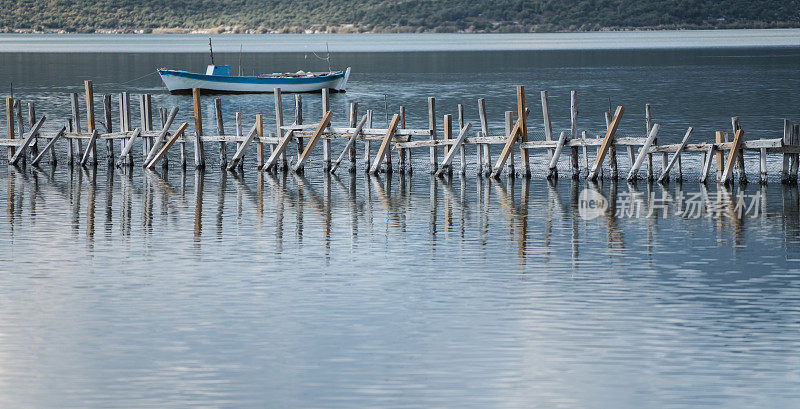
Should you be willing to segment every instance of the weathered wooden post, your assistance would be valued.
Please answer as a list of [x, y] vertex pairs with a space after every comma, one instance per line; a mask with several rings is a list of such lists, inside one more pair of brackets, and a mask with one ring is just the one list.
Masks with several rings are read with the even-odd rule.
[[[7, 96], [6, 101], [6, 112], [7, 134], [7, 139], [15, 139], [14, 110], [14, 99]], [[15, 153], [15, 147], [10, 145], [7, 148], [7, 158], [10, 163]]]
[[257, 167], [260, 171], [263, 167], [264, 162], [263, 151], [263, 144], [262, 142], [264, 138], [263, 125], [263, 114], [256, 114], [256, 124], [255, 122], [256, 130], [256, 136], [259, 140], [257, 144]]
[[[789, 177], [792, 182], [797, 183], [798, 179], [798, 166], [800, 162], [800, 153], [792, 153], [793, 160], [790, 169], [790, 173]], [[791, 141], [792, 145], [797, 146], [800, 142], [800, 124], [794, 124], [792, 130], [792, 137]]]
[[[652, 128], [652, 115], [651, 104], [646, 103], [645, 111], [646, 129], [646, 134], [644, 135], [649, 135]], [[647, 157], [647, 169], [648, 181], [653, 180], [653, 167], [652, 154], [648, 152]], [[657, 140], [654, 140], [653, 143], [657, 145]]]
[[[541, 102], [543, 117], [543, 123], [546, 141], [553, 141], [553, 136], [551, 119], [549, 109], [549, 102], [548, 91], [544, 90], [540, 92], [541, 96]], [[548, 148], [548, 161], [550, 161], [554, 152], [554, 148]]]
[[[355, 141], [350, 142], [350, 143], [348, 149], [349, 169], [348, 169], [351, 173], [356, 171], [356, 157], [357, 155]], [[358, 102], [351, 102], [349, 108], [349, 126], [355, 128], [358, 120], [357, 116], [358, 106]], [[356, 131], [351, 138], [353, 139], [357, 138], [358, 134]]]
[[[526, 117], [527, 117], [525, 105], [525, 95], [524, 86], [517, 86], [516, 90], [517, 98], [517, 110], [518, 120], [521, 124], [520, 133], [520, 140], [523, 144], [528, 141], [527, 132], [527, 122]], [[522, 172], [525, 177], [530, 177], [530, 171], [528, 149], [526, 148], [521, 148], [521, 160]]]
[[[67, 139], [68, 155], [68, 163], [71, 167], [74, 161], [73, 159], [74, 157], [74, 146], [71, 139]], [[65, 127], [67, 132], [73, 132], [73, 123], [71, 117], [67, 117]]]
[[[747, 179], [744, 158], [744, 149], [740, 149], [734, 166], [737, 171], [739, 182], [741, 184], [747, 184]], [[732, 117], [731, 122], [734, 136], [741, 127], [739, 121], [739, 117]], [[741, 142], [744, 143], [744, 141]]]
[[[106, 93], [103, 97], [104, 121], [104, 126], [106, 130], [106, 133], [113, 133], [112, 116], [111, 95]], [[112, 166], [114, 162], [114, 143], [113, 139], [109, 138], [106, 141], [106, 153], [107, 165]]]
[[[781, 172], [780, 177], [782, 183], [788, 183], [789, 179], [789, 171], [792, 155], [784, 151], [782, 155], [783, 163]], [[783, 145], [786, 146], [791, 145], [791, 134], [793, 125], [789, 119], [784, 119]]]
[[[217, 131], [218, 135], [223, 136], [225, 135], [223, 119], [222, 108], [222, 103], [220, 98], [215, 98], [214, 103]], [[226, 168], [227, 164], [227, 149], [226, 142], [220, 140], [219, 145], [219, 162], [221, 168]]]
[[[284, 133], [282, 127], [284, 125], [283, 110], [282, 97], [282, 93], [280, 88], [275, 88], [274, 93], [275, 116], [276, 120], [276, 135], [279, 140], [283, 138]], [[286, 157], [284, 151], [279, 157], [279, 163], [280, 163], [277, 167], [280, 169], [285, 169], [286, 165]], [[277, 144], [271, 144], [271, 153], [277, 148]]]
[[[323, 172], [329, 172], [331, 165], [331, 139], [326, 137], [323, 141]], [[330, 91], [327, 87], [322, 90], [322, 116], [324, 117], [327, 112], [330, 111], [330, 104], [329, 97]], [[391, 162], [390, 157], [387, 162], [387, 169], [391, 168]]]
[[[717, 181], [719, 182], [723, 182], [722, 178], [724, 169], [725, 158], [723, 149], [720, 148], [715, 150], [717, 151], [716, 155], [717, 161], [716, 169]], [[725, 141], [724, 131], [716, 131], [716, 143], [719, 144], [726, 142]]]
[[[609, 165], [611, 172], [611, 176], [614, 181], [618, 178], [618, 165], [616, 151], [616, 144], [612, 143], [609, 149]], [[608, 129], [612, 121], [612, 116], [611, 112], [605, 112], [605, 118]]]
[[[452, 114], [446, 114], [443, 118], [443, 139], [448, 140], [452, 139]], [[444, 145], [444, 156], [447, 157], [449, 153], [450, 149], [450, 145]], [[448, 167], [447, 172], [452, 176], [452, 167]]]
[[205, 161], [203, 145], [201, 137], [203, 136], [202, 119], [202, 110], [200, 89], [196, 88], [192, 89], [195, 130], [194, 152], [195, 168], [198, 169], [205, 169]]
[[[510, 139], [513, 126], [513, 111], [505, 111], [505, 124], [504, 122], [505, 127], [504, 131], [506, 139]], [[515, 177], [515, 164], [514, 155], [510, 155], [507, 160], [506, 165], [506, 171], [508, 177]]]
[[[241, 113], [236, 111], [235, 116], [235, 129], [236, 135], [240, 137], [243, 136], [242, 121]], [[237, 164], [240, 171], [243, 170], [244, 158], [245, 153], [243, 151], [240, 158], [238, 159]], [[237, 142], [237, 153], [241, 148], [243, 142]]]
[[[364, 160], [365, 172], [369, 172], [369, 170], [371, 163], [370, 159], [371, 155], [370, 149], [371, 151], [370, 141], [367, 139], [365, 139], [365, 145]], [[373, 110], [369, 109], [366, 111], [367, 115], [367, 120], [366, 127], [371, 129], [373, 126]]]
[[[81, 130], [81, 125], [80, 112], [78, 102], [78, 93], [72, 93], [71, 96], [72, 116], [73, 122], [73, 132], [78, 134], [82, 133]], [[76, 155], [80, 155], [83, 151], [82, 146], [82, 141], [79, 137], [75, 142], [77, 149]]]
[[[36, 114], [34, 104], [32, 101], [27, 104], [28, 110], [29, 127], [33, 128], [36, 123]], [[38, 133], [34, 136], [34, 140], [29, 148], [31, 156], [31, 159], [35, 158], [38, 154]]]
[[[93, 81], [89, 80], [84, 81], [85, 89], [85, 99], [87, 114], [87, 129], [89, 133], [94, 133], [96, 130], [96, 126], [94, 108]], [[93, 165], [97, 165], [96, 143], [92, 143], [90, 154], [91, 159], [90, 163]]]
[[[302, 99], [301, 94], [295, 94], [295, 125], [303, 125], [303, 112]], [[297, 153], [298, 157], [302, 153], [304, 146], [304, 141], [302, 137], [296, 137], [297, 145]], [[282, 162], [282, 166], [287, 167], [286, 158], [285, 152], [281, 157]]]
[[[409, 149], [403, 148], [399, 152], [399, 158], [398, 163], [399, 169], [401, 173], [406, 173], [406, 154]], [[400, 118], [399, 129], [405, 129], [405, 107], [400, 105]]]
[[[435, 101], [435, 97], [428, 97], [428, 116], [429, 122], [430, 140], [433, 141], [437, 140], [436, 133], [436, 124]], [[430, 173], [434, 173], [436, 170], [438, 161], [437, 156], [437, 151], [435, 145], [431, 145], [430, 150]]]
[[[488, 122], [486, 113], [485, 100], [484, 98], [478, 98], [478, 107], [479, 117], [481, 125], [481, 132], [483, 137], [489, 137]], [[491, 158], [490, 148], [490, 144], [486, 143], [487, 144], [482, 144], [483, 146], [482, 154], [483, 158], [483, 167], [485, 174], [491, 174], [492, 167]]]
[[[571, 89], [570, 94], [570, 108], [571, 128], [570, 141], [578, 138], [578, 127], [577, 120], [578, 116], [577, 97], [577, 91]], [[574, 179], [579, 178], [580, 174], [578, 155], [578, 146], [571, 146], [570, 162], [572, 170], [572, 176]]]
[[614, 138], [625, 109], [621, 106], [618, 106], [613, 119], [610, 122], [607, 127], [607, 132], [600, 147], [599, 146], [597, 156], [588, 174], [588, 179], [594, 181], [596, 180], [602, 169], [602, 164], [605, 158], [605, 156], [610, 150], [614, 143]]

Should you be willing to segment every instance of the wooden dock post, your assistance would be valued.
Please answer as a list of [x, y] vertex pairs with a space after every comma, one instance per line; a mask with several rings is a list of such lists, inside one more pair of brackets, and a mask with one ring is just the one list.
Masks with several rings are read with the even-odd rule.
[[[352, 117], [356, 114], [357, 103], [351, 103], [351, 118], [350, 123], [355, 129], [352, 136], [349, 139], [337, 160], [333, 163], [329, 172], [333, 175], [346, 155], [353, 151], [353, 147], [355, 146], [355, 142], [358, 136], [361, 132], [368, 119], [368, 115], [366, 113], [357, 124], [353, 123], [356, 118]], [[354, 154], [351, 158], [350, 167], [349, 172], [355, 172], [355, 165]]]
[[703, 168], [699, 182], [703, 184], [707, 183], [708, 177], [710, 173], [711, 164], [713, 163], [714, 156], [716, 148], [714, 144], [709, 144], [709, 147], [705, 155], [705, 158], [703, 162]]
[[[323, 172], [329, 172], [331, 165], [331, 140], [327, 138], [323, 140]], [[322, 116], [326, 115], [330, 110], [330, 91], [327, 87], [322, 90]], [[391, 159], [387, 163], [387, 170], [391, 169]]]
[[263, 125], [263, 114], [256, 114], [256, 137], [258, 138], [258, 142], [256, 143], [257, 153], [257, 169], [262, 171], [264, 162], [263, 151], [263, 142], [264, 138]]
[[[718, 182], [723, 182], [722, 175], [723, 177], [724, 165], [725, 161], [724, 152], [722, 149], [716, 149], [716, 159], [717, 157], [716, 166], [716, 173]], [[723, 131], [716, 131], [716, 143], [720, 144], [725, 142], [725, 136]]]
[[[147, 94], [142, 94], [140, 97], [140, 107], [141, 127], [142, 131], [153, 131], [152, 112], [151, 95]], [[152, 137], [150, 136], [143, 137], [142, 150], [143, 157], [147, 155], [152, 145]]]
[[[357, 153], [356, 149], [355, 140], [357, 137], [360, 130], [357, 130], [347, 142], [347, 153], [349, 161], [349, 166], [348, 171], [352, 173], [356, 171], [356, 161]], [[358, 119], [357, 117], [358, 111], [358, 103], [354, 101], [350, 103], [349, 108], [349, 125], [352, 127], [356, 127]], [[366, 114], [363, 121], [366, 124]], [[331, 171], [334, 171], [333, 167]]]
[[[739, 149], [737, 159], [735, 163], [734, 167], [737, 171], [739, 182], [741, 184], [747, 184], [747, 178], [745, 166], [744, 155], [744, 149]], [[734, 135], [741, 127], [739, 121], [739, 117], [731, 117], [731, 122]], [[741, 142], [744, 144], [744, 141]]]
[[[7, 139], [15, 139], [14, 110], [14, 99], [7, 96], [6, 101], [6, 112], [7, 134]], [[7, 149], [7, 158], [10, 163], [15, 153], [15, 147], [8, 144]]]
[[[459, 148], [460, 170], [460, 175], [466, 175], [466, 148], [462, 143]], [[457, 104], [458, 120], [458, 129], [463, 129], [465, 125], [464, 124], [465, 119], [464, 114], [464, 108], [463, 104]], [[404, 117], [400, 119], [403, 124], [402, 128], [405, 128], [404, 121]]]
[[62, 127], [56, 134], [45, 146], [32, 161], [32, 166], [38, 166], [40, 162], [48, 150], [50, 150], [52, 157], [51, 162], [54, 167], [56, 162], [55, 159], [54, 146], [57, 141], [63, 136], [66, 130], [66, 126], [62, 126]]
[[167, 157], [170, 147], [175, 143], [177, 139], [184, 135], [185, 130], [188, 126], [188, 123], [185, 122], [180, 125], [175, 134], [170, 137], [155, 155], [151, 161], [146, 165], [146, 168], [151, 169], [163, 158]]
[[[652, 128], [652, 108], [650, 103], [646, 103], [645, 109], [646, 135], [649, 135]], [[647, 153], [647, 168], [648, 181], [653, 180], [654, 174], [653, 166], [652, 153]], [[653, 142], [657, 144], [657, 140]]]
[[192, 91], [195, 128], [194, 151], [195, 169], [205, 169], [205, 159], [202, 139], [200, 138], [203, 136], [202, 117], [201, 94], [199, 88], [193, 88]]
[[[239, 144], [235, 153], [231, 160], [228, 164], [227, 170], [231, 171], [237, 166], [242, 170], [242, 164], [245, 153], [250, 144], [255, 138], [257, 134], [257, 128], [258, 124], [256, 123], [251, 129], [248, 134], [245, 140]], [[238, 136], [242, 136], [241, 133], [241, 123], [237, 128], [237, 132]]]
[[[161, 148], [166, 139], [169, 130], [179, 110], [179, 107], [173, 107], [168, 115], [163, 119], [162, 128], [158, 136], [154, 140], [151, 148], [145, 157], [143, 162], [143, 166], [146, 167], [151, 163], [153, 158]], [[163, 161], [166, 164], [167, 157]]]
[[[525, 106], [525, 93], [524, 86], [516, 86], [517, 109], [518, 121], [520, 121], [520, 140], [523, 144], [528, 141], [527, 126], [527, 114]], [[521, 148], [521, 160], [522, 172], [525, 177], [529, 177], [531, 175], [529, 163], [529, 153], [527, 148]]]
[[[798, 167], [800, 160], [800, 153], [793, 153], [792, 156], [793, 159], [790, 167], [789, 178], [791, 182], [797, 183], [798, 179]], [[791, 144], [796, 147], [800, 142], [800, 124], [794, 124], [792, 128]]]
[[[428, 116], [429, 122], [430, 140], [434, 141], [437, 139], [436, 134], [436, 122], [435, 101], [435, 97], [428, 97]], [[435, 173], [438, 161], [437, 154], [436, 146], [431, 144], [430, 151], [430, 173]]]
[[[87, 113], [87, 131], [95, 134], [96, 128], [94, 105], [93, 82], [89, 80], [84, 81], [85, 89], [85, 101]], [[90, 152], [92, 165], [97, 165], [96, 143], [92, 143]], [[87, 162], [84, 159], [82, 165]]]
[[768, 180], [767, 169], [766, 156], [767, 158], [767, 152], [766, 148], [759, 148], [759, 162], [760, 178], [759, 183], [766, 186]]
[[[452, 114], [445, 114], [443, 118], [443, 139], [448, 140], [452, 139]], [[447, 157], [451, 149], [449, 145], [444, 145], [444, 156]], [[447, 170], [448, 174], [452, 174], [452, 167], [448, 166]]]
[[[616, 149], [616, 145], [612, 144], [609, 148], [609, 161], [608, 161], [611, 172], [611, 177], [614, 181], [618, 179], [618, 165]], [[612, 116], [611, 112], [605, 112], [605, 118], [607, 129], [611, 126], [612, 120]]]
[[[242, 121], [242, 117], [240, 112], [235, 112], [235, 129], [236, 135], [240, 137], [243, 136]], [[236, 163], [240, 171], [243, 171], [244, 159], [246, 148], [241, 154], [237, 160], [236, 158]], [[237, 154], [242, 146], [243, 142], [237, 142]], [[233, 166], [229, 166], [228, 169], [231, 170], [233, 169]]]
[[[71, 139], [67, 139], [68, 157], [68, 163], [71, 167], [74, 161], [74, 146]], [[71, 117], [67, 117], [65, 125], [67, 132], [73, 132], [73, 123]]]
[[[283, 140], [284, 133], [282, 128], [284, 125], [284, 116], [282, 100], [282, 93], [280, 88], [275, 88], [274, 93], [275, 116], [276, 122], [276, 135], [279, 140]], [[285, 169], [287, 161], [286, 162], [285, 150], [278, 158], [279, 163], [277, 166], [278, 169]], [[273, 154], [276, 148], [277, 150], [277, 144], [271, 144], [271, 151]]]
[[26, 157], [27, 149], [30, 145], [35, 137], [37, 133], [46, 119], [43, 115], [42, 118], [31, 128], [30, 132], [26, 135], [22, 135], [24, 139], [22, 144], [18, 148], [13, 156], [9, 162], [10, 165], [17, 165], [21, 159], [24, 161]]
[[614, 137], [622, 118], [625, 109], [621, 106], [618, 106], [613, 119], [607, 129], [606, 134], [601, 145], [598, 149], [598, 154], [588, 174], [588, 179], [594, 181], [595, 181], [602, 167], [603, 162], [607, 153], [614, 144]]
[[548, 174], [547, 179], [557, 179], [558, 177], [557, 167], [559, 158], [565, 144], [569, 136], [569, 135], [566, 131], [562, 131], [561, 133], [552, 157], [551, 156], [550, 161], [548, 167]]
[[[78, 102], [78, 93], [72, 93], [71, 96], [72, 116], [73, 120], [73, 133], [81, 133], [81, 123], [80, 112]], [[82, 139], [76, 139], [75, 142], [77, 149], [75, 153], [78, 160], [77, 156], [83, 151], [82, 146]]]
[[[32, 129], [36, 123], [36, 114], [34, 104], [32, 101], [27, 104], [28, 110], [28, 114], [29, 125]], [[35, 136], [29, 149], [32, 160], [38, 153], [38, 132]]]
[[[553, 141], [553, 137], [552, 126], [549, 108], [549, 99], [547, 90], [540, 91], [541, 97], [541, 102], [543, 117], [543, 123], [546, 141]], [[548, 148], [548, 162], [550, 161], [554, 152], [554, 148]]]
[[467, 135], [471, 128], [471, 124], [467, 123], [464, 127], [461, 128], [456, 140], [451, 149], [445, 156], [435, 175], [439, 176], [446, 171], [450, 174], [452, 173], [452, 162], [457, 152], [460, 152], [456, 149], [461, 147]]
[[[479, 117], [481, 125], [481, 132], [483, 137], [489, 137], [488, 123], [486, 111], [485, 100], [484, 98], [478, 98], [478, 109]], [[482, 156], [483, 156], [483, 166], [484, 171], [487, 175], [491, 174], [492, 168], [490, 146], [487, 142], [486, 144], [482, 144], [483, 146]], [[524, 92], [522, 95], [524, 101]]]
[[[571, 127], [570, 140], [577, 139], [578, 135], [578, 127], [577, 120], [578, 116], [577, 95], [577, 90], [570, 90], [570, 111]], [[580, 171], [578, 157], [578, 146], [572, 146], [570, 150], [570, 163], [572, 170], [572, 177], [575, 179], [580, 177]]]
[[[222, 102], [220, 98], [214, 98], [214, 105], [216, 121], [217, 131], [218, 135], [222, 136], [225, 135], [222, 110]], [[222, 169], [226, 168], [227, 164], [227, 149], [226, 142], [220, 140], [219, 145], [219, 164]]]
[[[103, 97], [104, 125], [107, 134], [113, 132], [112, 117], [111, 95], [106, 93]], [[114, 140], [109, 137], [106, 141], [106, 161], [108, 166], [113, 166], [114, 162]]]
[[[782, 183], [788, 183], [789, 179], [789, 172], [790, 164], [792, 156], [790, 153], [784, 152], [782, 153], [783, 164], [781, 172], [780, 177]], [[783, 145], [786, 146], [791, 145], [791, 135], [793, 126], [792, 122], [788, 119], [784, 119]]]
[[[401, 151], [401, 155], [405, 157], [406, 172], [410, 175], [413, 171], [412, 160], [412, 151], [409, 147]], [[406, 107], [401, 105], [400, 108], [400, 126], [401, 130], [406, 128]], [[409, 135], [409, 141], [413, 140]]]
[[[303, 125], [303, 111], [302, 98], [301, 94], [295, 94], [295, 121], [294, 121], [296, 125]], [[304, 146], [304, 141], [302, 137], [296, 137], [297, 158], [302, 153]], [[286, 155], [285, 152], [282, 156], [282, 165], [285, 169], [288, 166], [286, 160]]]

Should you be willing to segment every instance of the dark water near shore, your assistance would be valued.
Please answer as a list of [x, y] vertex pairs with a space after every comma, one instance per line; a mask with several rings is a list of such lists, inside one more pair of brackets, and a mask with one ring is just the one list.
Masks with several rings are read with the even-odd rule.
[[[173, 157], [169, 171], [109, 170], [102, 159], [96, 170], [44, 164], [41, 169], [0, 167], [0, 321], [0, 407], [543, 407], [798, 407], [800, 399], [800, 213], [797, 185], [701, 186], [687, 169], [685, 182], [666, 185], [604, 181], [597, 186], [567, 179], [483, 179], [470, 168], [466, 177], [432, 178], [420, 152], [414, 175], [321, 174], [315, 161], [305, 174], [257, 174], [251, 154], [243, 174], [220, 172], [214, 161], [216, 146], [208, 145], [208, 171], [180, 170]], [[343, 121], [350, 100], [376, 111], [376, 122], [384, 117], [384, 93], [389, 114], [406, 105], [409, 128], [426, 124], [426, 97], [436, 96], [440, 116], [465, 103], [467, 120], [477, 125], [476, 97], [486, 97], [492, 129], [501, 130], [503, 111], [514, 109], [514, 85], [525, 84], [532, 109], [531, 134], [539, 135], [538, 90], [549, 89], [556, 130], [569, 127], [569, 89], [579, 90], [580, 128], [596, 132], [604, 127], [602, 114], [611, 103], [626, 105], [621, 134], [641, 137], [645, 103], [652, 102], [660, 140], [675, 141], [692, 124], [698, 141], [711, 139], [713, 130], [729, 130], [731, 116], [738, 114], [748, 137], [781, 137], [783, 117], [800, 121], [800, 47], [771, 47], [768, 41], [760, 48], [335, 53], [334, 64], [354, 67], [348, 93], [332, 95], [335, 122]], [[203, 70], [205, 55], [128, 53], [0, 53], [0, 79], [14, 83], [14, 95], [54, 120], [46, 128], [57, 128], [69, 111], [67, 92], [80, 92], [84, 78], [95, 80], [95, 93], [152, 92], [154, 106], [180, 106], [180, 120], [189, 120], [190, 99], [165, 94], [151, 69], [158, 66]], [[244, 53], [243, 65], [277, 71], [326, 68], [327, 64], [306, 53]], [[274, 129], [272, 96], [222, 96], [229, 134], [234, 111], [242, 112], [248, 128], [257, 112], [265, 114], [267, 129]], [[589, 192], [609, 200], [609, 209], [593, 220], [580, 211], [581, 198]], [[319, 97], [303, 96], [307, 122], [319, 118]], [[676, 213], [694, 203], [702, 203], [702, 213]], [[288, 119], [292, 117], [293, 96], [284, 99]], [[631, 207], [631, 198], [645, 199], [638, 213]], [[237, 53], [218, 55], [236, 67]], [[780, 158], [771, 156], [770, 171], [777, 174]], [[138, 105], [134, 100], [133, 122], [138, 124]]]

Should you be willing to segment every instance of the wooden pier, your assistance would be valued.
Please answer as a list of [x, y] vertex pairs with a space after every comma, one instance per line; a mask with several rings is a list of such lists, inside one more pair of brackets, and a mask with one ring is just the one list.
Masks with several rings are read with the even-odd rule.
[[[540, 93], [544, 138], [536, 141], [528, 132], [532, 110], [526, 103], [524, 86], [516, 86], [516, 111], [505, 111], [503, 134], [490, 134], [484, 98], [477, 99], [480, 124], [474, 125], [465, 121], [463, 105], [459, 104], [455, 121], [451, 114], [442, 115], [439, 125], [435, 97], [428, 98], [428, 128], [408, 129], [405, 107], [393, 114], [386, 128], [374, 127], [372, 109], [359, 116], [359, 104], [350, 103], [348, 118], [334, 118], [327, 89], [320, 92], [322, 111], [317, 122], [305, 121], [301, 94], [295, 95], [294, 120], [286, 120], [280, 90], [275, 93], [275, 129], [265, 135], [263, 114], [256, 115], [251, 126], [242, 127], [242, 114], [236, 113], [235, 133], [226, 133], [220, 98], [214, 99], [215, 128], [211, 133], [203, 129], [202, 93], [196, 89], [192, 92], [194, 124], [174, 122], [180, 107], [158, 109], [160, 127], [153, 124], [153, 109], [150, 95], [139, 96], [140, 126], [134, 128], [131, 121], [131, 95], [126, 92], [117, 95], [119, 130], [114, 131], [112, 95], [102, 95], [103, 115], [96, 115], [93, 81], [84, 81], [84, 119], [79, 106], [80, 95], [70, 94], [72, 114], [57, 131], [42, 131], [42, 126], [50, 119], [43, 115], [37, 120], [35, 107], [29, 102], [27, 128], [22, 113], [22, 101], [6, 97], [6, 139], [0, 139], [0, 145], [6, 146], [9, 165], [24, 166], [29, 159], [32, 166], [40, 166], [44, 160], [54, 165], [60, 157], [56, 151], [64, 152], [69, 166], [98, 166], [98, 145], [105, 146], [104, 161], [108, 166], [134, 167], [134, 152], [141, 147], [141, 168], [169, 167], [170, 152], [179, 159], [181, 168], [187, 166], [187, 143], [191, 144], [194, 168], [200, 169], [212, 164], [229, 171], [244, 171], [245, 155], [255, 155], [256, 171], [270, 172], [279, 171], [303, 172], [311, 160], [320, 160], [322, 172], [357, 171], [360, 156], [365, 172], [411, 172], [428, 150], [428, 172], [439, 176], [458, 172], [466, 175], [469, 160], [474, 160], [477, 175], [492, 177], [531, 177], [533, 167], [545, 168], [544, 177], [559, 178], [559, 165], [563, 168], [568, 163], [569, 177], [595, 180], [605, 178], [667, 182], [671, 179], [684, 180], [686, 172], [696, 175], [699, 182], [747, 183], [747, 169], [758, 169], [759, 183], [766, 184], [769, 179], [767, 155], [780, 155], [781, 170], [778, 176], [783, 183], [797, 183], [799, 155], [798, 124], [785, 119], [782, 138], [748, 138], [737, 117], [732, 118], [730, 132], [718, 131], [713, 141], [697, 141], [692, 127], [688, 128], [681, 142], [676, 144], [657, 144], [661, 125], [652, 121], [652, 107], [646, 106], [645, 131], [640, 138], [616, 136], [626, 110], [621, 106], [605, 114], [605, 132], [594, 135], [578, 127], [577, 91], [570, 92], [570, 129], [554, 135], [547, 90]], [[207, 144], [217, 144], [219, 154], [206, 158]], [[686, 155], [695, 155], [692, 172], [687, 171]], [[501, 151], [493, 161], [492, 145]], [[625, 158], [619, 161], [618, 152], [625, 152]], [[475, 152], [473, 159], [466, 152]]]

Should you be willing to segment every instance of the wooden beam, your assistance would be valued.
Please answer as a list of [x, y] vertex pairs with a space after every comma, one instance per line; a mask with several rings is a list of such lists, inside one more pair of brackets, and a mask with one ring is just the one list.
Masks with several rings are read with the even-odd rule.
[[246, 151], [250, 143], [255, 139], [257, 132], [257, 126], [258, 125], [254, 124], [244, 141], [240, 143], [238, 147], [236, 152], [231, 160], [228, 165], [227, 170], [233, 170], [238, 164], [241, 169], [241, 165]]
[[598, 173], [598, 169], [600, 169], [607, 153], [613, 144], [613, 140], [616, 132], [621, 121], [624, 110], [623, 106], [618, 106], [610, 125], [607, 130], [606, 134], [600, 147], [596, 158], [590, 170], [588, 177], [592, 181], [596, 180]]
[[[783, 164], [781, 172], [780, 177], [782, 183], [787, 183], [789, 180], [789, 173], [792, 155], [788, 153], [783, 153]], [[792, 122], [788, 119], [784, 119], [783, 145], [791, 145]]]
[[95, 147], [98, 133], [96, 129], [92, 132], [92, 136], [88, 143], [85, 151], [80, 161], [80, 166], [85, 166], [91, 154]]
[[[220, 98], [215, 98], [214, 103], [217, 131], [219, 135], [225, 135], [223, 119], [222, 108], [222, 102]], [[219, 159], [221, 168], [225, 168], [227, 163], [227, 147], [226, 142], [220, 140], [219, 145]]]
[[[331, 147], [331, 141], [328, 139], [323, 139], [323, 170], [327, 172], [330, 168], [331, 164]], [[330, 91], [327, 87], [321, 90], [322, 102], [322, 114], [325, 115], [330, 110]]]
[[132, 156], [130, 153], [136, 139], [141, 133], [141, 128], [136, 128], [131, 136], [125, 143], [118, 159], [117, 160], [116, 166], [119, 167], [123, 164], [131, 165], [133, 161], [127, 160], [127, 157]]
[[490, 177], [494, 178], [498, 178], [507, 159], [513, 152], [513, 148], [516, 141], [521, 135], [522, 120], [518, 119], [507, 140], [490, 175]]
[[163, 145], [159, 151], [147, 166], [147, 169], [152, 169], [162, 158], [166, 156], [170, 148], [179, 138], [183, 136], [186, 128], [187, 128], [189, 123], [183, 122], [172, 137]]
[[557, 166], [559, 158], [569, 134], [565, 131], [562, 131], [556, 146], [552, 157], [550, 160], [548, 168], [548, 174], [547, 179], [557, 178], [558, 174], [557, 171]]
[[53, 149], [54, 144], [63, 136], [66, 130], [66, 126], [62, 126], [62, 127], [56, 134], [45, 146], [39, 153], [33, 161], [32, 164], [34, 166], [38, 166], [43, 157], [48, 150]]
[[158, 136], [154, 140], [153, 146], [150, 151], [146, 157], [144, 162], [144, 166], [147, 166], [152, 160], [152, 159], [162, 146], [167, 137], [168, 131], [172, 124], [179, 110], [179, 107], [173, 107], [168, 115], [164, 124]]
[[669, 173], [672, 168], [676, 162], [680, 159], [681, 153], [685, 147], [693, 131], [693, 127], [689, 127], [687, 130], [683, 139], [681, 142], [679, 147], [665, 168], [663, 169], [661, 174], [658, 179], [658, 182], [661, 183], [669, 179]]
[[379, 170], [382, 162], [390, 146], [391, 139], [392, 139], [398, 126], [400, 117], [398, 114], [394, 114], [390, 123], [386, 134], [377, 153], [372, 165], [370, 169], [370, 173], [376, 174]]
[[15, 165], [19, 162], [19, 160], [25, 157], [26, 150], [36, 136], [38, 132], [45, 120], [47, 116], [43, 116], [34, 126], [30, 131], [27, 136], [22, 143], [18, 148], [15, 153], [10, 162], [10, 164]]
[[712, 144], [708, 146], [706, 155], [703, 164], [703, 168], [700, 179], [700, 183], [706, 183], [708, 179], [710, 172], [711, 165], [713, 161], [715, 150], [715, 145]]
[[659, 124], [654, 124], [652, 127], [650, 132], [645, 143], [642, 147], [636, 160], [631, 168], [627, 178], [628, 181], [632, 181], [638, 179], [638, 172], [648, 153], [649, 148], [656, 136], [660, 127]]
[[263, 167], [263, 171], [267, 171], [272, 168], [277, 166], [277, 162], [281, 156], [281, 155], [285, 153], [286, 148], [293, 138], [294, 131], [288, 131], [276, 146], [273, 150], [271, 154], [265, 163]]
[[[337, 169], [342, 161], [345, 155], [351, 152], [351, 148], [355, 145], [355, 141], [360, 133], [362, 127], [366, 124], [368, 114], [365, 114], [356, 126], [355, 131], [346, 144], [340, 155], [332, 166], [329, 173], [334, 174]], [[351, 104], [351, 114], [355, 114], [354, 105]], [[350, 164], [354, 165], [353, 160]]]
[[435, 174], [438, 176], [452, 168], [452, 161], [460, 147], [461, 147], [465, 139], [467, 134], [471, 129], [472, 124], [467, 123], [460, 131], [454, 143], [451, 147], [451, 149], [445, 157], [442, 163]]
[[[14, 116], [14, 99], [7, 96], [6, 101], [6, 112], [7, 134], [7, 139], [15, 139], [16, 137], [15, 133]], [[15, 147], [9, 146], [7, 149], [7, 157], [10, 163], [14, 155], [15, 151]]]
[[[576, 139], [578, 136], [578, 127], [577, 120], [578, 116], [577, 95], [577, 90], [570, 90], [570, 116], [571, 124], [570, 139]], [[575, 145], [570, 148], [570, 164], [573, 178], [578, 178], [580, 175], [580, 171], [578, 157], [578, 149]]]
[[305, 163], [308, 159], [310, 155], [310, 153], [318, 142], [323, 131], [330, 124], [332, 113], [331, 111], [327, 111], [323, 117], [316, 130], [313, 136], [309, 140], [303, 152], [299, 158], [293, 169], [296, 172], [303, 167]]
[[743, 131], [741, 128], [736, 131], [733, 142], [733, 145], [730, 151], [724, 170], [722, 177], [722, 183], [729, 183], [732, 179], [732, 174], [734, 165], [739, 158], [739, 154], [743, 137]]
[[[434, 142], [437, 138], [436, 135], [436, 122], [435, 101], [435, 97], [428, 97], [428, 114], [429, 124], [430, 140]], [[430, 148], [430, 173], [434, 173], [438, 162], [436, 146], [432, 145]]]
[[256, 143], [256, 155], [257, 169], [262, 169], [264, 160], [263, 143], [264, 136], [263, 131], [263, 114], [256, 114], [256, 129], [258, 141]]
[[89, 80], [84, 81], [85, 89], [85, 99], [87, 114], [87, 126], [88, 132], [93, 133], [95, 130], [94, 98], [93, 91], [93, 82]]
[[[717, 181], [721, 182], [722, 180], [725, 159], [724, 158], [724, 152], [720, 148], [716, 153], [716, 167]], [[723, 131], [716, 131], [716, 143], [721, 143], [725, 142], [725, 137]]]

